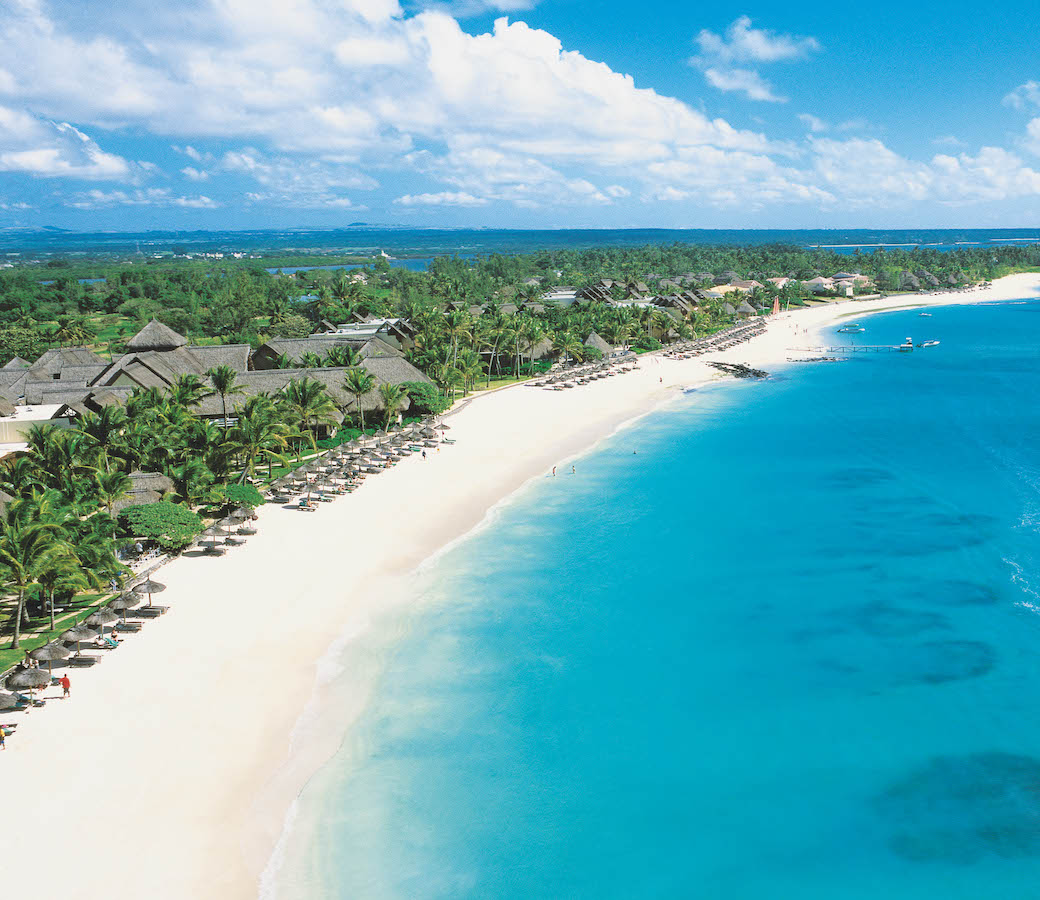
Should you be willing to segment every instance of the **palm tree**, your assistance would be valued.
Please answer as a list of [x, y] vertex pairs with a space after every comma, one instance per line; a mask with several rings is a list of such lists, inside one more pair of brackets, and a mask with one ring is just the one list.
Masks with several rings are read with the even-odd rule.
[[529, 318], [522, 322], [520, 329], [522, 339], [527, 349], [529, 366], [533, 365], [533, 354], [536, 347], [542, 340], [545, 336], [545, 332], [538, 321], [532, 318]]
[[11, 502], [0, 517], [0, 564], [5, 570], [7, 584], [17, 591], [17, 603], [11, 649], [19, 649], [22, 622], [25, 612], [25, 598], [28, 588], [39, 583], [39, 578], [56, 557], [63, 555], [66, 545], [62, 539], [63, 527], [48, 515], [51, 511], [47, 500], [18, 499]]
[[460, 339], [472, 340], [472, 326], [468, 315], [458, 311], [453, 311], [446, 314], [444, 320], [445, 331], [450, 340], [452, 348], [452, 367], [456, 365]]
[[[337, 415], [336, 406], [329, 396], [325, 385], [317, 380], [305, 377], [303, 379], [290, 381], [282, 391], [282, 396], [292, 416], [309, 433], [313, 428], [315, 432], [319, 425], [335, 421]], [[311, 443], [316, 443], [312, 434]]]
[[332, 347], [327, 353], [324, 360], [324, 365], [328, 367], [334, 367], [349, 368], [360, 365], [361, 361], [361, 357], [359, 352], [347, 344]]
[[100, 505], [104, 506], [110, 516], [114, 515], [114, 506], [127, 495], [132, 485], [131, 479], [125, 473], [118, 471], [112, 472], [98, 472], [94, 477], [96, 494]]
[[324, 363], [323, 357], [314, 351], [307, 351], [300, 356], [299, 366], [302, 368], [307, 368], [311, 369], [323, 367]]
[[215, 477], [203, 460], [196, 458], [188, 458], [180, 465], [171, 470], [170, 474], [178, 497], [184, 500], [189, 509], [193, 506], [195, 501], [205, 497], [207, 490], [212, 484]]
[[206, 390], [199, 377], [193, 374], [188, 373], [177, 376], [168, 391], [170, 398], [174, 403], [186, 408], [198, 406], [206, 394]]
[[210, 378], [213, 388], [212, 392], [220, 396], [222, 404], [222, 416], [223, 426], [226, 432], [228, 426], [226, 400], [229, 395], [242, 393], [241, 387], [236, 385], [237, 373], [230, 365], [219, 365], [208, 370], [206, 374]]
[[401, 385], [395, 384], [388, 382], [383, 382], [377, 387], [386, 413], [386, 423], [384, 428], [388, 430], [390, 426], [391, 419], [398, 411], [402, 405], [407, 395], [404, 389]]
[[58, 589], [76, 592], [87, 590], [91, 585], [77, 555], [71, 546], [62, 542], [59, 552], [49, 559], [40, 572], [36, 580], [43, 593], [51, 630], [56, 628], [54, 613], [54, 596]]
[[362, 433], [365, 428], [362, 404], [362, 396], [372, 390], [375, 386], [375, 377], [365, 369], [358, 365], [347, 370], [345, 374], [343, 383], [346, 390], [356, 398]]
[[93, 331], [84, 317], [66, 314], [57, 316], [58, 327], [53, 336], [61, 345], [70, 344], [85, 344], [93, 335]]
[[100, 412], [96, 413], [87, 412], [79, 419], [78, 428], [95, 446], [99, 455], [102, 470], [108, 471], [110, 458], [114, 450], [123, 443], [123, 434], [128, 422], [126, 411], [118, 405], [109, 405], [101, 408]]
[[584, 345], [570, 332], [564, 331], [557, 335], [554, 341], [554, 348], [561, 356], [568, 355], [580, 362], [584, 354]]
[[255, 472], [257, 457], [266, 456], [269, 461], [273, 460], [285, 463], [283, 453], [293, 432], [289, 425], [280, 420], [278, 409], [270, 397], [259, 395], [248, 399], [244, 405], [236, 409], [237, 423], [228, 431], [227, 441], [230, 450], [242, 458], [243, 468], [238, 480], [241, 484]]

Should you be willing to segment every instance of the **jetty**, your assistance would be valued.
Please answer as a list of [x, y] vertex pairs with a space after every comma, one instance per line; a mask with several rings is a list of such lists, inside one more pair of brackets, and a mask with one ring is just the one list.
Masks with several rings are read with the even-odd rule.
[[744, 364], [723, 362], [719, 361], [708, 361], [706, 364], [728, 375], [738, 378], [766, 378], [770, 375], [768, 372], [750, 367]]

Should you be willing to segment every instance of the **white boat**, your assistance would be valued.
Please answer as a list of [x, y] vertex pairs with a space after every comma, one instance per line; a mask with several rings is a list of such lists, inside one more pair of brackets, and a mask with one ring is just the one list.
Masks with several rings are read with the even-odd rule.
[[919, 313], [919, 316], [924, 317], [931, 317], [932, 315], [931, 313], [927, 312], [923, 312]]
[[929, 340], [923, 342], [918, 345], [919, 347], [924, 348], [936, 346], [940, 344], [940, 340]]
[[856, 323], [852, 323], [838, 329], [838, 333], [863, 333], [867, 329]]

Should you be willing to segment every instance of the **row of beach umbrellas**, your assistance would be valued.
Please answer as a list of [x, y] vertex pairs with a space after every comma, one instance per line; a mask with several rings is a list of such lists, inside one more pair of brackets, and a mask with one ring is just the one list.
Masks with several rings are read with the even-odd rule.
[[[120, 595], [96, 610], [82, 622], [62, 632], [55, 640], [29, 651], [28, 657], [35, 662], [49, 664], [46, 673], [42, 668], [20, 665], [13, 670], [4, 681], [5, 690], [19, 692], [29, 690], [31, 705], [34, 692], [49, 685], [52, 677], [53, 662], [65, 659], [74, 653], [79, 655], [81, 642], [95, 640], [103, 631], [105, 626], [125, 618], [126, 610], [140, 605], [143, 594], [147, 597], [147, 606], [151, 606], [151, 597], [166, 590], [166, 586], [149, 578], [133, 587], [130, 592]], [[20, 701], [16, 694], [0, 692], [0, 710], [14, 708]]]

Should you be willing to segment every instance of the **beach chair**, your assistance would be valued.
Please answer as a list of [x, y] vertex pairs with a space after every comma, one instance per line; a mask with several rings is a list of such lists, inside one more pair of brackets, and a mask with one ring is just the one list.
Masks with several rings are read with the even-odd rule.
[[115, 631], [123, 633], [137, 633], [141, 631], [142, 627], [142, 623], [130, 622], [120, 622], [115, 627]]

